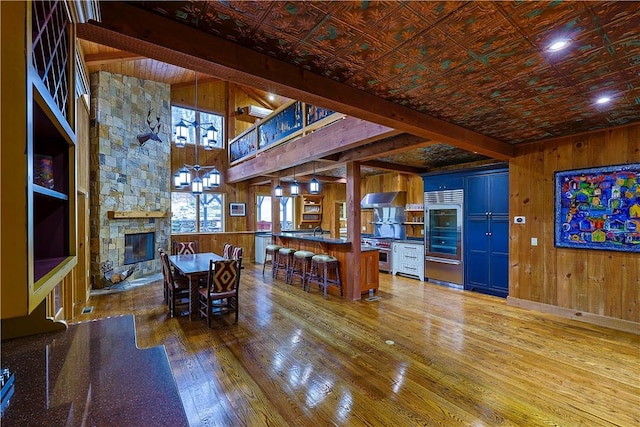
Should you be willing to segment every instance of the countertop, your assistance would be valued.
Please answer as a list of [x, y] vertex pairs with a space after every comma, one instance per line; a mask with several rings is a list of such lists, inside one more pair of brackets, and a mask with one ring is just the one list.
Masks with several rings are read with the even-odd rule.
[[136, 347], [134, 316], [128, 315], [69, 325], [68, 330], [2, 341], [2, 368], [8, 368], [15, 376], [14, 393], [1, 420], [2, 425], [45, 425], [140, 426], [144, 425], [165, 426], [187, 426], [188, 422], [164, 346], [142, 349]]
[[339, 245], [350, 245], [352, 241], [350, 241], [345, 238], [338, 238], [324, 237], [323, 235], [319, 235], [313, 236], [314, 235], [292, 232], [284, 232], [280, 233], [274, 233], [273, 236], [278, 237], [311, 241], [328, 244]]

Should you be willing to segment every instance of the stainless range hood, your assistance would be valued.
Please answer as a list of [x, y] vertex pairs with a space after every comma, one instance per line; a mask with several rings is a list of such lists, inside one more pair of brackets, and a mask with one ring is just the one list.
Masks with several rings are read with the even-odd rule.
[[400, 191], [396, 192], [367, 193], [361, 202], [361, 209], [369, 209], [385, 207], [400, 207], [404, 208], [406, 205], [406, 191]]

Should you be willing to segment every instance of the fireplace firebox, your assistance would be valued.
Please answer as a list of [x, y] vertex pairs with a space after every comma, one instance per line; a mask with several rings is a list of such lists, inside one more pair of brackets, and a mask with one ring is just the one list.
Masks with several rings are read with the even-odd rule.
[[155, 232], [143, 233], [125, 234], [125, 251], [124, 264], [126, 265], [155, 259], [154, 258], [155, 236]]

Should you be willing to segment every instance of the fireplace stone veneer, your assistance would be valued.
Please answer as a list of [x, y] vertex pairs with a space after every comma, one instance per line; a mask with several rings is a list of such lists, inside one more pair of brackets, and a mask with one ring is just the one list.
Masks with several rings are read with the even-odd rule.
[[[125, 269], [125, 234], [154, 233], [153, 259], [139, 262], [133, 278], [159, 273], [161, 265], [155, 249], [161, 247], [168, 249], [170, 238], [170, 218], [109, 218], [109, 211], [169, 212], [171, 203], [170, 161], [171, 125], [170, 102], [170, 85], [101, 71], [91, 75], [90, 160], [90, 216], [91, 278], [94, 288], [102, 285], [100, 266], [107, 261], [112, 261], [116, 273]], [[161, 125], [158, 135], [163, 142], [149, 141], [143, 146], [139, 145], [135, 135], [146, 132], [148, 127], [146, 120], [150, 110], [159, 116]]]

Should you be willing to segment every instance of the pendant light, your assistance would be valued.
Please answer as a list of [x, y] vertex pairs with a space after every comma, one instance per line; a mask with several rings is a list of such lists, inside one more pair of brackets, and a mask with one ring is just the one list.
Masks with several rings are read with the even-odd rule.
[[280, 184], [280, 177], [278, 174], [278, 183], [274, 189], [274, 196], [277, 198], [279, 198], [283, 196], [283, 189], [281, 185]]
[[[189, 126], [193, 127], [200, 130], [202, 134], [202, 141], [194, 141], [195, 155], [195, 165], [189, 165], [185, 164], [174, 176], [174, 185], [179, 188], [183, 188], [191, 185], [191, 191], [193, 195], [197, 195], [202, 194], [203, 190], [219, 187], [221, 175], [215, 166], [200, 166], [198, 162], [198, 148], [201, 143], [204, 150], [211, 150], [217, 145], [218, 131], [212, 124], [204, 125], [195, 120], [191, 123], [187, 123], [182, 118], [175, 127], [175, 147], [180, 148], [185, 147], [189, 139]], [[197, 114], [198, 110], [197, 106], [198, 96], [198, 75], [195, 71], [195, 91], [194, 110]], [[191, 171], [194, 171], [195, 177], [191, 180]], [[203, 176], [199, 176], [202, 170]]]
[[293, 169], [293, 183], [291, 184], [290, 191], [290, 195], [293, 197], [295, 197], [299, 195], [299, 186], [296, 180], [295, 175], [295, 166]]
[[320, 189], [320, 185], [319, 181], [315, 178], [315, 162], [314, 160], [313, 167], [313, 176], [310, 182], [309, 183], [309, 188], [310, 194], [316, 195], [319, 194]]

